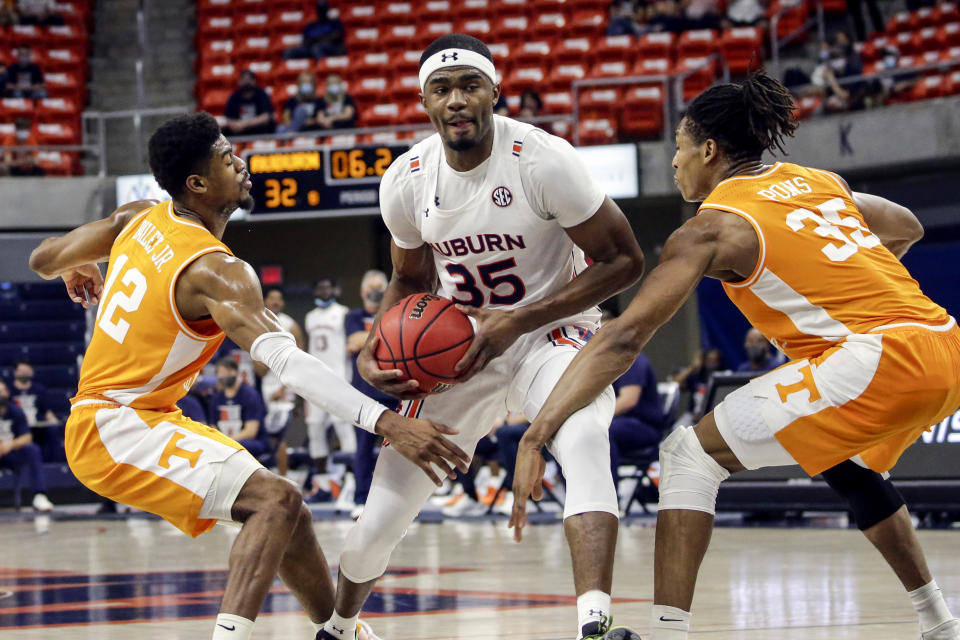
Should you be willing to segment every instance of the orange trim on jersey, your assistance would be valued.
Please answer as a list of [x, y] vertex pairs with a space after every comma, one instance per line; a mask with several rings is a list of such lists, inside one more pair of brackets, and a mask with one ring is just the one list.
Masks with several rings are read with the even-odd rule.
[[750, 286], [756, 281], [763, 269], [766, 257], [766, 243], [765, 238], [759, 225], [753, 217], [744, 211], [730, 206], [722, 204], [703, 202], [698, 210], [698, 214], [702, 209], [707, 208], [719, 210], [734, 214], [740, 216], [748, 221], [753, 227], [757, 235], [759, 243], [759, 254], [757, 263], [754, 268], [753, 272], [745, 280], [736, 283], [724, 282], [725, 285], [738, 288]]
[[737, 180], [749, 180], [762, 178], [768, 176], [778, 170], [782, 164], [781, 162], [775, 162], [771, 168], [761, 174], [734, 176], [721, 181], [717, 186], [729, 182]]
[[190, 337], [198, 340], [209, 341], [218, 338], [223, 332], [219, 331], [211, 335], [205, 335], [198, 333], [190, 327], [188, 321], [182, 317], [176, 304], [175, 299], [175, 288], [182, 271], [200, 257], [209, 253], [218, 252], [224, 253], [230, 255], [223, 247], [213, 246], [202, 250], [196, 253], [184, 261], [172, 278], [169, 293], [169, 306], [175, 320], [182, 331]]
[[582, 345], [568, 338], [562, 333], [561, 329], [558, 328], [551, 331], [550, 338], [559, 345], [571, 346], [577, 349], [582, 348]]

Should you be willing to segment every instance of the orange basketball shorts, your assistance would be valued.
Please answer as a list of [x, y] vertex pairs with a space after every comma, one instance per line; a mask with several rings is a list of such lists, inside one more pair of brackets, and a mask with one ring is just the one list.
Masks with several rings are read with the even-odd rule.
[[816, 358], [792, 361], [758, 378], [727, 396], [714, 413], [718, 427], [731, 449], [748, 469], [797, 462], [812, 476], [856, 455], [872, 470], [883, 473], [894, 466], [902, 452], [924, 432], [960, 407], [960, 330], [952, 320], [947, 326], [936, 328], [904, 326], [875, 333], [851, 335]]

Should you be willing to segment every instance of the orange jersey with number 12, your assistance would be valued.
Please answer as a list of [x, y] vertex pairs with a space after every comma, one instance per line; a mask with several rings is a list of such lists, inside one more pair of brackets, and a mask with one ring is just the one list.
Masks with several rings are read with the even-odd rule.
[[917, 325], [939, 327], [953, 322], [947, 312], [924, 295], [901, 262], [870, 231], [841, 178], [830, 172], [787, 163], [778, 163], [760, 175], [735, 177], [722, 181], [700, 206], [700, 210], [714, 209], [740, 215], [754, 226], [759, 242], [759, 259], [752, 274], [742, 282], [723, 284], [725, 291], [752, 324], [792, 359], [816, 357], [848, 336], [902, 326]]
[[175, 215], [171, 201], [164, 201], [138, 214], [127, 224], [113, 244], [103, 292], [93, 335], [82, 365], [78, 393], [74, 400], [105, 400], [138, 409], [168, 410], [186, 394], [198, 373], [214, 354], [224, 339], [224, 334], [211, 319], [190, 323], [180, 316], [175, 304], [175, 286], [181, 272], [200, 256], [213, 252], [232, 254], [227, 246], [212, 235], [204, 226]]

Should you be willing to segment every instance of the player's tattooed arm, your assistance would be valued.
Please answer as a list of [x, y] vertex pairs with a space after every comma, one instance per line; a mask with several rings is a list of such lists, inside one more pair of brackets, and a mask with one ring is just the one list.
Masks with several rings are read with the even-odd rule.
[[45, 279], [63, 277], [69, 297], [86, 308], [97, 303], [102, 292], [103, 282], [97, 263], [107, 261], [114, 241], [126, 225], [136, 214], [156, 204], [156, 200], [141, 200], [125, 204], [117, 209], [108, 217], [78, 227], [63, 236], [47, 237], [31, 254], [29, 263], [32, 270]]
[[906, 253], [911, 246], [923, 237], [924, 231], [920, 222], [910, 210], [896, 203], [881, 197], [865, 193], [853, 192], [852, 196], [866, 223], [871, 232], [878, 236], [885, 247], [899, 259]]
[[617, 205], [607, 197], [600, 207], [587, 221], [566, 229], [567, 233], [592, 261], [591, 265], [562, 288], [538, 301], [516, 309], [506, 311], [458, 306], [462, 311], [474, 317], [478, 324], [477, 335], [466, 354], [456, 366], [464, 381], [485, 367], [488, 362], [503, 353], [518, 337], [558, 319], [578, 313], [599, 303], [635, 282], [643, 274], [644, 258], [629, 223]]

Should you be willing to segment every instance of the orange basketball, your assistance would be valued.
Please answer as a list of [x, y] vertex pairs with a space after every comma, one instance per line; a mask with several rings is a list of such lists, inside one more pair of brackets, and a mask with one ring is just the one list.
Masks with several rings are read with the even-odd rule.
[[456, 383], [457, 374], [453, 367], [467, 351], [474, 337], [473, 327], [468, 317], [457, 309], [453, 301], [430, 293], [419, 293], [408, 296], [394, 305], [383, 314], [377, 330], [379, 339], [375, 355], [381, 369], [400, 369], [404, 379], [416, 379], [420, 385], [420, 389], [429, 393], [440, 393]]

